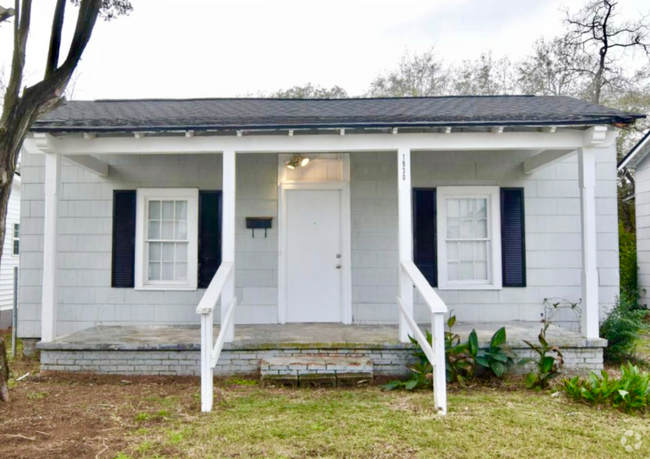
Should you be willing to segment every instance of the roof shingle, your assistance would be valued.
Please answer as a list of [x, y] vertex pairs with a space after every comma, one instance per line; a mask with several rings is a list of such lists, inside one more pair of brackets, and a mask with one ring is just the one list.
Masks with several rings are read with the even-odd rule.
[[564, 96], [452, 96], [451, 97], [327, 99], [264, 99], [242, 98], [170, 100], [161, 99], [129, 100], [68, 101], [36, 122], [32, 130], [37, 132], [78, 131], [105, 131], [237, 129], [347, 128], [360, 127], [536, 125], [585, 125], [623, 123], [628, 124], [644, 116], [624, 112]]

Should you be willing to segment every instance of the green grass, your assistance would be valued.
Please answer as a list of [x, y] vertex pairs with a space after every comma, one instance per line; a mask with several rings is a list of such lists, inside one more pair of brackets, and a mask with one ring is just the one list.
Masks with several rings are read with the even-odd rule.
[[[630, 416], [611, 410], [599, 410], [572, 402], [562, 396], [519, 390], [512, 391], [481, 388], [450, 392], [448, 416], [442, 418], [433, 412], [431, 392], [382, 392], [376, 388], [353, 390], [265, 390], [255, 387], [232, 386], [217, 390], [214, 412], [206, 414], [180, 407], [158, 424], [127, 439], [132, 448], [123, 452], [122, 457], [333, 457], [490, 457], [513, 458], [574, 457], [579, 458], [650, 457], [650, 423], [647, 416]], [[626, 453], [619, 440], [627, 430], [633, 430], [645, 437], [640, 451]]]

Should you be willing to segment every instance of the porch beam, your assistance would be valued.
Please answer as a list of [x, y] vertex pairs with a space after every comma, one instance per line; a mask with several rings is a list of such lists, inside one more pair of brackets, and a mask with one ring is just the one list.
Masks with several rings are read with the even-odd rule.
[[[398, 269], [400, 297], [405, 314], [412, 318], [414, 310], [413, 303], [413, 282], [402, 266], [402, 261], [413, 261], [412, 244], [413, 237], [412, 222], [412, 195], [411, 172], [411, 153], [409, 148], [398, 148], [397, 156], [398, 184], [398, 234], [399, 264]], [[413, 332], [403, 314], [399, 314], [399, 341], [406, 343], [410, 342], [409, 337]]]
[[[330, 134], [293, 136], [264, 135], [244, 136], [199, 136], [189, 139], [184, 136], [146, 136], [135, 142], [132, 137], [122, 137], [100, 138], [90, 142], [80, 137], [55, 137], [47, 134], [47, 145], [50, 150], [66, 155], [137, 154], [211, 154], [231, 150], [240, 153], [322, 153], [368, 151], [396, 151], [400, 148], [407, 148], [413, 151], [463, 151], [510, 150], [576, 150], [584, 145], [584, 131], [576, 130], [559, 130], [555, 133], [537, 132], [504, 132], [498, 136], [488, 132], [414, 133], [402, 133], [398, 135], [372, 134], [347, 135], [343, 136]], [[43, 153], [37, 147], [34, 139], [27, 139], [24, 144], [28, 153]], [[601, 145], [609, 145], [615, 141], [615, 132], [607, 132]]]
[[65, 158], [76, 166], [81, 168], [100, 177], [107, 177], [109, 174], [109, 165], [105, 162], [98, 159], [90, 155], [76, 155], [72, 156], [66, 156]]
[[[235, 212], [236, 190], [236, 155], [234, 150], [223, 151], [222, 204], [222, 262], [229, 262], [233, 263], [233, 268], [225, 283], [221, 296], [221, 324], [226, 323], [226, 317], [228, 312], [228, 308], [235, 297]], [[225, 342], [232, 342], [234, 339], [234, 319], [229, 323], [227, 332], [225, 336]]]
[[57, 223], [59, 194], [61, 183], [61, 156], [55, 153], [46, 153], [45, 158], [45, 175], [44, 192], [45, 198], [44, 221], [43, 275], [42, 284], [41, 337], [42, 342], [52, 342], [56, 336], [57, 294]]
[[582, 316], [581, 331], [583, 336], [588, 339], [594, 339], [599, 337], [599, 291], [597, 265], [596, 205], [595, 200], [596, 165], [595, 166], [596, 149], [592, 147], [585, 147], [578, 150], [581, 221], [582, 269], [581, 283], [582, 293]]
[[527, 159], [523, 162], [523, 166], [525, 174], [530, 174], [559, 162], [574, 154], [576, 150], [545, 150]]

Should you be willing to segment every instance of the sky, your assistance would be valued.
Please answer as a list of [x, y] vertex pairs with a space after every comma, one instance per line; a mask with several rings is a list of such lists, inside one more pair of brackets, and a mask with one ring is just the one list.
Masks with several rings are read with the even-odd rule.
[[[404, 52], [422, 52], [434, 46], [438, 55], [449, 65], [476, 58], [485, 51], [515, 59], [526, 56], [537, 38], [561, 34], [564, 8], [577, 12], [584, 0], [215, 0], [131, 0], [135, 10], [128, 16], [98, 23], [79, 67], [73, 93], [75, 99], [236, 97], [274, 91], [309, 82], [326, 87], [340, 85], [352, 95], [364, 94], [373, 78], [396, 66]], [[27, 64], [28, 84], [42, 75], [46, 56], [54, 0], [34, 0], [32, 28], [28, 44]], [[11, 26], [5, 23], [0, 29], [0, 67], [9, 72], [12, 40]], [[631, 18], [650, 13], [649, 0], [620, 0], [622, 16]], [[69, 40], [74, 24], [76, 8], [69, 4], [64, 38]], [[0, 0], [0, 5], [9, 6], [10, 0]]]

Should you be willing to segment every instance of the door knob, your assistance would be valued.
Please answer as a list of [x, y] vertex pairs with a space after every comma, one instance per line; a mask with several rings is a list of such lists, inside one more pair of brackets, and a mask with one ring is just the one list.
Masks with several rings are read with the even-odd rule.
[[341, 264], [337, 264], [336, 267], [336, 269], [341, 269]]
[[342, 258], [341, 257], [341, 254], [338, 254], [337, 252], [336, 257], [338, 259]]

